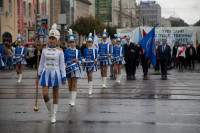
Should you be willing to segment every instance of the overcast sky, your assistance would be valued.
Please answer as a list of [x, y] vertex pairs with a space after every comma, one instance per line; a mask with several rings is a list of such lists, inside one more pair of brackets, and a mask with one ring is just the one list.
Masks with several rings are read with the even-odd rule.
[[[162, 12], [161, 10], [162, 17], [169, 18], [171, 16], [179, 17], [183, 19], [186, 23], [191, 24], [189, 25], [196, 23], [199, 19], [200, 21], [200, 0], [156, 0], [159, 5], [160, 3], [161, 8]], [[141, 0], [135, 0], [139, 4]], [[143, 1], [153, 1], [151, 0], [142, 0]]]

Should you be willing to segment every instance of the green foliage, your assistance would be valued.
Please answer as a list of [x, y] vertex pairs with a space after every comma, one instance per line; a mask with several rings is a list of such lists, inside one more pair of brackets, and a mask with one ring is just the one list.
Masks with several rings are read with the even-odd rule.
[[183, 22], [185, 21], [181, 19], [179, 20], [172, 20], [171, 23], [172, 27], [177, 27], [186, 26], [190, 26], [185, 22]]
[[196, 26], [200, 26], [200, 20], [198, 21], [193, 25]]
[[96, 33], [102, 33], [104, 28], [105, 28], [105, 25], [98, 19], [96, 19], [90, 16], [91, 17], [81, 17], [77, 19], [75, 23], [70, 26], [71, 29], [72, 27], [72, 30], [78, 32], [79, 35], [88, 36], [90, 32], [93, 33], [95, 29], [96, 31]]

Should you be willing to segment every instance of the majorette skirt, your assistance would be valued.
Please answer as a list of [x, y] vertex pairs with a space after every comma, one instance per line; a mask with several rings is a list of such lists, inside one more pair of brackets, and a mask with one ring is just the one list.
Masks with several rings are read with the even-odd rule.
[[15, 62], [12, 64], [19, 65], [26, 65], [27, 63], [25, 59], [26, 58], [22, 58], [22, 61]]
[[106, 61], [99, 61], [98, 59], [98, 65], [103, 66], [107, 65], [111, 65], [112, 63], [109, 57]]
[[78, 65], [78, 69], [67, 74], [66, 75], [67, 78], [77, 78], [82, 77], [82, 73], [81, 70], [80, 65]]
[[4, 63], [1, 56], [0, 57], [0, 67], [4, 66]]
[[121, 57], [120, 61], [113, 62], [114, 65], [115, 63], [118, 64], [125, 64], [125, 60], [122, 58]]
[[96, 64], [92, 67], [83, 67], [83, 71], [89, 72], [90, 71], [96, 72], [97, 70], [97, 64]]
[[45, 68], [42, 72], [42, 73], [39, 80], [39, 85], [44, 86], [52, 87], [52, 86], [54, 87], [55, 85], [55, 87], [63, 85], [62, 84], [62, 75], [60, 70], [59, 69], [55, 70], [45, 70]]

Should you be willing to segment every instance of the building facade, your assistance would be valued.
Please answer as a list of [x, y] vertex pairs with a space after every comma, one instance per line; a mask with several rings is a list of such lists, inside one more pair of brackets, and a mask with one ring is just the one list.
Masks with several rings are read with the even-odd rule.
[[161, 6], [155, 1], [141, 1], [139, 6], [138, 7], [139, 19], [138, 26], [150, 26], [152, 27], [159, 23], [160, 25], [161, 19]]

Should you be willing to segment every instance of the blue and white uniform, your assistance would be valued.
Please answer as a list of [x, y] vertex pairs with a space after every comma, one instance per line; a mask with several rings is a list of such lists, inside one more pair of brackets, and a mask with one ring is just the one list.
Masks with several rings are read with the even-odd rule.
[[120, 61], [115, 62], [113, 63], [121, 64], [125, 64], [125, 62], [123, 58], [124, 54], [124, 47], [119, 45], [115, 45], [113, 49], [113, 55], [111, 55], [115, 58], [116, 57], [122, 56], [122, 59], [121, 57]]
[[[92, 48], [86, 48], [84, 51], [84, 55], [83, 59], [86, 61], [93, 61], [93, 63], [96, 59], [97, 61], [97, 49], [95, 49], [91, 47]], [[97, 71], [97, 64], [95, 63], [93, 67], [83, 67], [83, 71], [87, 71], [85, 72], [92, 71]]]
[[43, 49], [39, 66], [39, 77], [38, 75], [39, 80], [39, 84], [42, 86], [47, 86], [49, 87], [56, 86], [54, 87], [62, 85], [62, 81], [66, 81], [66, 73], [65, 69], [64, 54], [62, 50], [63, 49], [58, 48], [57, 49], [55, 45], [53, 48], [48, 47], [48, 48]]
[[78, 78], [82, 76], [80, 65], [82, 60], [81, 51], [76, 49], [76, 48], [73, 49], [71, 48], [67, 49], [66, 48], [64, 55], [66, 66], [67, 67], [74, 63], [76, 63], [76, 60], [74, 59], [78, 59], [79, 61], [80, 62], [76, 65], [78, 65], [78, 69], [75, 69], [77, 70], [71, 72], [71, 73], [66, 74], [66, 77], [69, 78]]
[[4, 54], [4, 50], [3, 46], [0, 45], [0, 67], [4, 66], [4, 61], [3, 63], [2, 57]]
[[20, 54], [24, 55], [20, 58], [22, 58], [22, 61], [16, 62], [15, 64], [15, 62], [12, 64], [21, 65], [26, 65], [27, 64], [25, 59], [26, 53], [26, 48], [22, 47], [24, 46], [19, 47], [19, 46], [15, 48], [15, 57], [20, 56], [22, 55]]
[[[99, 57], [103, 56], [107, 56], [111, 54], [110, 44], [108, 43], [101, 43], [99, 44], [98, 55]], [[100, 66], [110, 65], [111, 63], [111, 61], [109, 57], [108, 56], [107, 60], [103, 61], [98, 60]]]

